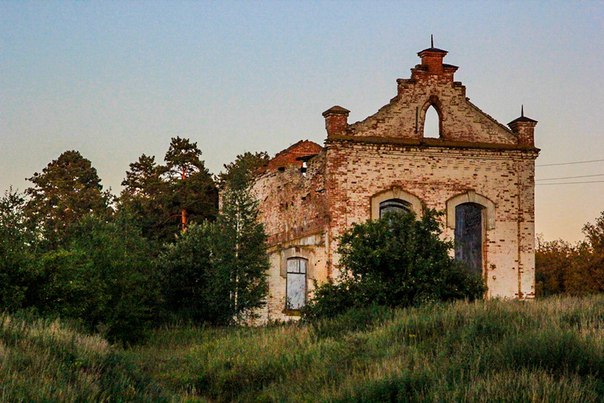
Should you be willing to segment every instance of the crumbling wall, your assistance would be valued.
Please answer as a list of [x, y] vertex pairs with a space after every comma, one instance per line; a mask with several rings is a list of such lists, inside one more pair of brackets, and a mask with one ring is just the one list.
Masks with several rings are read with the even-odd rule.
[[[334, 140], [327, 145], [328, 172], [327, 176], [328, 204], [333, 217], [328, 237], [331, 245], [329, 259], [337, 269], [338, 257], [334, 252], [338, 237], [353, 224], [363, 222], [371, 217], [371, 196], [388, 189], [399, 188], [419, 198], [426, 207], [446, 212], [448, 199], [472, 191], [492, 201], [495, 207], [494, 227], [486, 230], [485, 260], [486, 264], [484, 273], [491, 296], [531, 298], [534, 294], [533, 238], [534, 234], [533, 188], [535, 151], [523, 150], [500, 150], [469, 148], [420, 147], [391, 144], [373, 144]], [[454, 235], [453, 229], [448, 226], [442, 236], [452, 240]], [[443, 215], [443, 224], [448, 221]]]
[[311, 294], [315, 279], [323, 283], [328, 277], [326, 259], [326, 235], [329, 219], [325, 198], [325, 153], [323, 152], [308, 160], [305, 173], [297, 162], [284, 166], [279, 166], [269, 171], [257, 179], [252, 189], [259, 202], [259, 218], [263, 222], [268, 239], [271, 267], [269, 273], [269, 293], [267, 307], [263, 314], [263, 320], [284, 320], [288, 318], [285, 311], [286, 275], [285, 270], [287, 257], [303, 257], [309, 261], [307, 274], [309, 294]]

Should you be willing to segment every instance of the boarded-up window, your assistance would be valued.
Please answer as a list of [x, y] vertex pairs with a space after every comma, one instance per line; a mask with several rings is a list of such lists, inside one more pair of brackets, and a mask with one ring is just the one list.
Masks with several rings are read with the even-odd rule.
[[407, 213], [411, 211], [411, 207], [410, 203], [400, 199], [390, 199], [384, 201], [380, 203], [379, 215], [381, 219], [385, 214], [393, 212], [405, 212]]
[[484, 229], [483, 210], [483, 206], [475, 203], [464, 203], [455, 206], [455, 256], [457, 260], [464, 262], [471, 272], [480, 275], [482, 274], [483, 258], [483, 235]]
[[287, 296], [286, 308], [292, 310], [297, 310], [303, 307], [306, 303], [307, 281], [306, 275], [307, 273], [307, 260], [302, 258], [291, 258], [287, 260], [286, 296]]

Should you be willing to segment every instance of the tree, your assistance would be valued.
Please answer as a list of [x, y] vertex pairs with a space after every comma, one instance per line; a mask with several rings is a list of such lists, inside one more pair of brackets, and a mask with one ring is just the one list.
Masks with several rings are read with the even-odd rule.
[[51, 246], [55, 246], [61, 242], [68, 233], [70, 227], [84, 216], [93, 213], [103, 215], [109, 212], [110, 194], [103, 191], [97, 172], [89, 160], [85, 159], [78, 151], [71, 150], [63, 152], [57, 159], [49, 163], [42, 173], [36, 173], [28, 179], [34, 186], [25, 190], [29, 198], [25, 206], [25, 212], [32, 224], [40, 229]]
[[594, 281], [597, 285], [599, 292], [604, 291], [604, 210], [596, 220], [595, 224], [588, 223], [583, 227], [583, 231], [585, 234], [591, 250], [591, 260], [590, 258], [591, 273]]
[[126, 172], [126, 178], [120, 183], [124, 186], [119, 199], [119, 209], [128, 211], [140, 224], [143, 236], [149, 239], [165, 241], [173, 239], [174, 233], [173, 229], [168, 226], [170, 222], [170, 213], [168, 208], [172, 196], [167, 183], [161, 179], [165, 168], [156, 164], [155, 157], [143, 154], [136, 162], [130, 164], [130, 170]]
[[27, 295], [30, 287], [35, 281], [35, 275], [32, 269], [35, 258], [36, 236], [27, 228], [23, 210], [25, 202], [24, 196], [9, 189], [0, 200], [0, 309], [14, 311], [26, 305]]
[[229, 298], [231, 315], [239, 319], [253, 317], [256, 309], [262, 307], [265, 303], [265, 298], [268, 291], [268, 285], [266, 275], [269, 265], [266, 243], [266, 236], [263, 225], [258, 221], [257, 201], [253, 198], [247, 188], [234, 189], [226, 188], [223, 197], [222, 210], [217, 221], [218, 233], [220, 237], [218, 244], [219, 270], [223, 272], [228, 272], [230, 294]]
[[105, 218], [92, 215], [83, 218], [74, 226], [68, 245], [45, 252], [38, 261], [39, 282], [36, 299], [33, 305], [43, 313], [77, 319], [83, 322], [90, 330], [99, 331], [111, 341], [134, 342], [142, 338], [145, 330], [153, 320], [160, 303], [159, 284], [152, 259], [151, 245], [141, 234], [137, 226], [126, 213], [119, 213], [109, 221]]
[[166, 164], [165, 174], [173, 196], [172, 205], [178, 212], [172, 217], [178, 217], [182, 231], [186, 230], [189, 221], [199, 222], [216, 218], [218, 194], [216, 186], [209, 172], [200, 158], [201, 152], [196, 144], [187, 139], [177, 137], [172, 139], [164, 159]]
[[562, 240], [546, 241], [539, 240], [536, 250], [536, 280], [537, 296], [545, 296], [556, 294], [583, 295], [604, 292], [604, 211], [594, 224], [588, 222], [583, 228], [585, 239], [575, 244], [570, 244]]
[[342, 281], [337, 284], [326, 284], [317, 288], [313, 299], [305, 309], [304, 315], [308, 318], [337, 315], [352, 307], [364, 307], [374, 304], [392, 307], [402, 307], [420, 304], [429, 301], [447, 301], [457, 299], [476, 299], [483, 295], [485, 288], [482, 279], [470, 273], [461, 263], [454, 260], [449, 253], [453, 244], [440, 239], [441, 229], [437, 218], [438, 214], [432, 210], [426, 210], [421, 219], [417, 219], [413, 213], [389, 213], [382, 219], [354, 225], [342, 235], [338, 249], [343, 276]]
[[575, 260], [576, 252], [576, 247], [567, 242], [561, 240], [549, 241], [544, 241], [538, 237], [535, 258], [535, 262], [536, 270], [535, 274], [536, 286], [536, 294], [538, 297], [552, 295], [566, 292], [566, 286], [565, 281], [572, 261]]
[[235, 161], [224, 165], [225, 171], [218, 175], [220, 185], [224, 188], [228, 185], [229, 188], [237, 190], [247, 188], [255, 175], [257, 174], [259, 170], [267, 164], [270, 158], [266, 152], [258, 152], [254, 153], [246, 152], [245, 153], [236, 157]]
[[[222, 208], [216, 221], [190, 226], [188, 230], [180, 235], [174, 245], [170, 245], [160, 259], [164, 271], [166, 299], [169, 308], [179, 316], [202, 323], [229, 324], [253, 318], [256, 310], [264, 305], [268, 288], [266, 275], [269, 265], [266, 247], [266, 236], [262, 225], [257, 220], [257, 203], [249, 193], [248, 184], [239, 174], [244, 169], [234, 165], [230, 173], [238, 172], [225, 183], [222, 199]], [[230, 179], [237, 177], [237, 186], [231, 186]]]
[[190, 320], [196, 323], [224, 323], [230, 320], [228, 308], [228, 278], [218, 271], [216, 263], [216, 226], [212, 223], [191, 224], [187, 231], [178, 235], [175, 243], [166, 245], [166, 250], [159, 256], [159, 265], [162, 271], [162, 289], [164, 297], [166, 311], [181, 319]]

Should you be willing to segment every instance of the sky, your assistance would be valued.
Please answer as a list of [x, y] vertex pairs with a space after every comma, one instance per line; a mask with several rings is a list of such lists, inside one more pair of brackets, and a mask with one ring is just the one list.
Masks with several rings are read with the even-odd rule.
[[462, 81], [472, 102], [504, 125], [518, 117], [523, 104], [525, 115], [537, 120], [536, 144], [541, 150], [536, 169], [536, 230], [545, 240], [562, 239], [573, 242], [583, 239], [582, 225], [594, 221], [604, 210], [604, 67], [604, 1], [561, 2], [553, 1], [300, 1], [34, 1], [0, 0], [0, 192], [11, 187], [22, 191], [31, 184], [26, 180], [66, 150], [78, 150], [94, 164], [105, 188], [118, 195], [129, 164], [145, 153], [161, 161], [172, 137], [181, 136], [197, 142], [207, 167], [215, 174], [244, 151], [268, 151], [271, 155], [304, 138], [322, 144], [326, 136], [322, 112], [336, 104], [351, 110], [349, 123], [373, 114], [396, 94], [396, 78], [409, 78], [411, 68], [419, 62], [417, 52], [429, 46], [432, 33], [436, 47], [449, 51], [445, 62], [459, 66], [455, 80]]

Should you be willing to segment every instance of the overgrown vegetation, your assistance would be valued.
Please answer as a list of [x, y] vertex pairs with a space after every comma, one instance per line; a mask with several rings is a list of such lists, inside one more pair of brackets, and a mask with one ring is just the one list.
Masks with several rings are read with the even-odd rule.
[[604, 296], [584, 298], [555, 298], [529, 303], [507, 301], [483, 301], [428, 304], [420, 307], [392, 310], [385, 308], [354, 309], [341, 316], [308, 324], [294, 324], [260, 328], [211, 328], [185, 327], [155, 330], [147, 343], [124, 352], [125, 356], [167, 392], [188, 401], [441, 401], [569, 401], [600, 402], [604, 387]]
[[344, 401], [545, 401], [599, 402], [604, 391], [604, 295], [581, 297], [555, 297], [529, 303], [510, 301], [488, 301], [440, 303], [396, 310], [376, 307], [350, 310], [346, 314], [308, 324], [276, 325], [262, 328], [185, 326], [155, 329], [145, 344], [126, 349], [110, 345], [99, 336], [88, 336], [59, 321], [26, 316], [0, 315], [0, 399], [4, 401]]
[[99, 336], [86, 335], [65, 324], [58, 320], [44, 319], [29, 315], [10, 316], [6, 314], [0, 314], [0, 401], [166, 401], [167, 397], [159, 386], [146, 374], [126, 359], [122, 351], [111, 347], [108, 342]]
[[403, 307], [438, 301], [450, 301], [456, 299], [474, 300], [483, 296], [485, 289], [482, 279], [473, 275], [459, 262], [450, 256], [449, 252], [452, 248], [452, 243], [440, 239], [441, 231], [438, 215], [434, 210], [426, 210], [419, 220], [412, 212], [390, 213], [382, 219], [354, 225], [341, 236], [338, 250], [343, 277], [337, 284], [328, 283], [317, 288], [311, 301], [304, 309], [303, 315], [308, 321], [324, 317], [332, 317], [349, 309], [371, 306]]
[[[222, 210], [218, 213], [218, 185], [201, 160], [201, 151], [187, 139], [173, 138], [162, 166], [145, 154], [127, 171], [122, 194], [116, 201], [102, 186], [93, 165], [76, 151], [67, 151], [30, 178], [33, 185], [22, 194], [9, 190], [0, 200], [0, 303], [5, 313], [0, 314], [0, 400], [13, 401], [308, 401], [467, 400], [598, 401], [604, 392], [604, 297], [547, 300], [530, 304], [494, 301], [443, 303], [454, 299], [475, 300], [485, 291], [480, 280], [472, 277], [447, 254], [451, 245], [441, 241], [436, 213], [429, 211], [418, 221], [413, 215], [395, 215], [354, 227], [342, 237], [340, 253], [346, 274], [342, 282], [319, 287], [302, 323], [255, 328], [227, 326], [246, 322], [266, 301], [268, 264], [263, 227], [257, 223], [257, 205], [249, 193], [250, 180], [267, 161], [267, 153], [241, 154], [217, 179], [223, 191]], [[560, 293], [579, 295], [604, 291], [604, 213], [595, 224], [585, 226], [586, 242], [576, 245], [553, 243], [539, 246], [537, 275], [542, 295]]]
[[22, 194], [9, 190], [0, 200], [0, 309], [13, 313], [26, 308], [48, 318], [63, 318], [75, 321], [87, 331], [97, 332], [111, 342], [128, 344], [140, 342], [149, 328], [168, 322], [231, 324], [251, 318], [254, 309], [262, 306], [267, 292], [266, 275], [268, 264], [263, 226], [256, 221], [257, 205], [248, 192], [254, 171], [267, 160], [266, 153], [243, 154], [220, 175], [224, 189], [222, 212], [218, 213], [218, 186], [205, 166], [197, 144], [178, 136], [172, 139], [162, 165], [156, 164], [153, 156], [142, 155], [130, 168], [123, 183], [125, 188], [117, 202], [103, 187], [92, 163], [76, 151], [66, 151], [29, 179], [33, 185]]
[[604, 292], [604, 213], [603, 211], [594, 224], [588, 223], [582, 228], [586, 239], [575, 244], [568, 243], [562, 240], [546, 241], [538, 239], [536, 254], [536, 284], [538, 296], [545, 296], [557, 294], [578, 295], [584, 295]]

